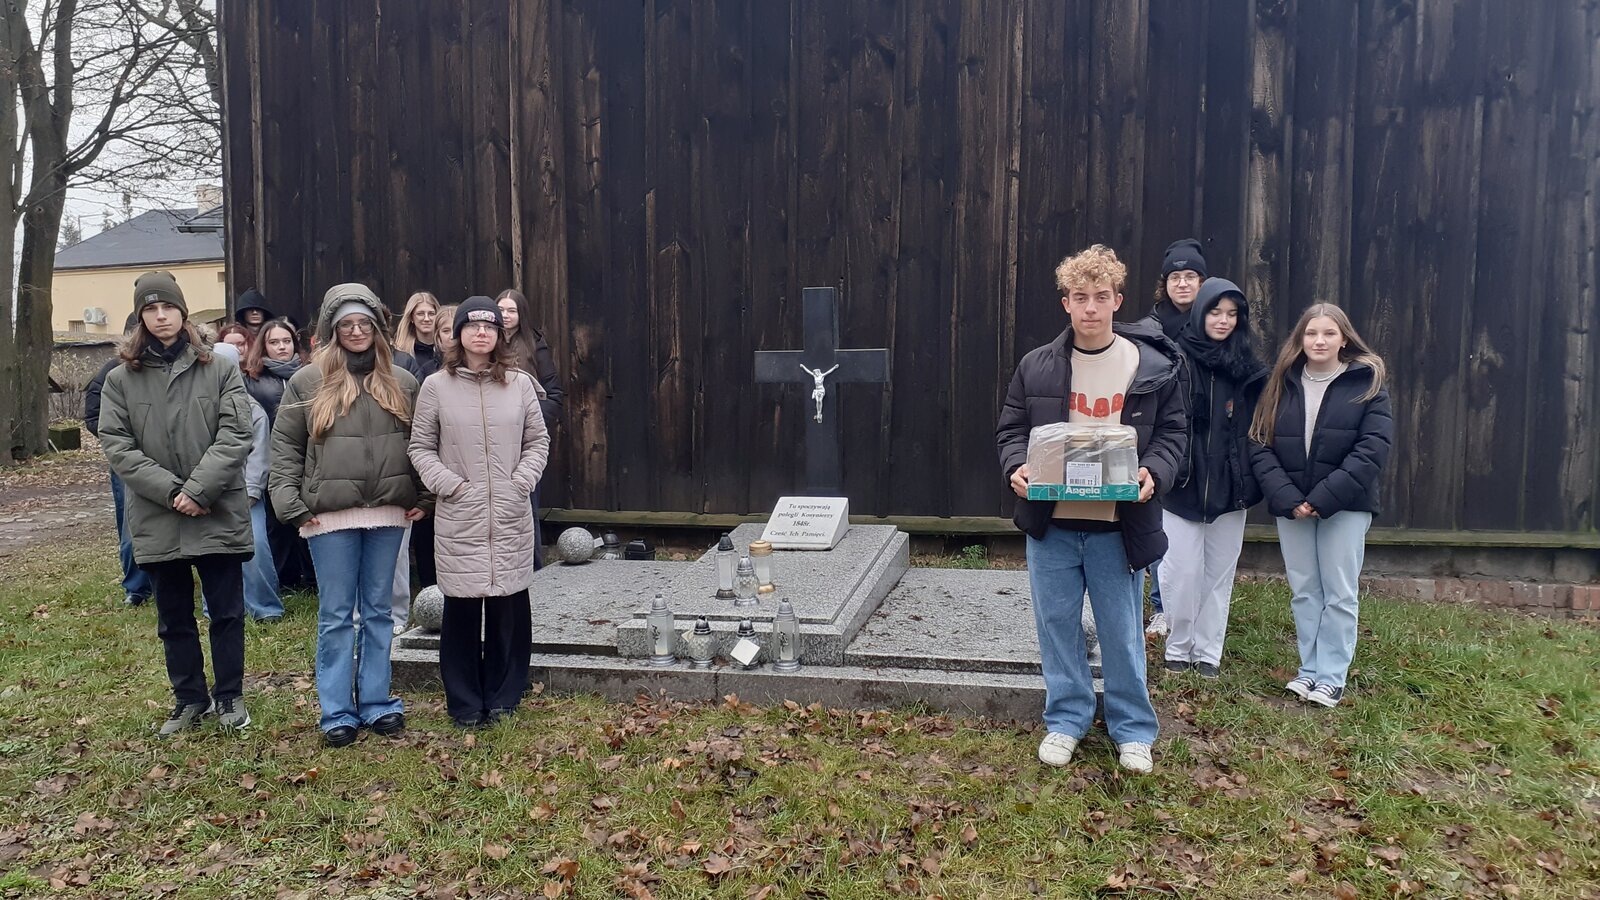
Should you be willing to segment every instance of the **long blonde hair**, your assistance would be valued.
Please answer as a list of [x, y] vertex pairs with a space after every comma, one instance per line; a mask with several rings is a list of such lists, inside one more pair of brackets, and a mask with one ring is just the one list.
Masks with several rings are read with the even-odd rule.
[[[396, 349], [408, 353], [414, 353], [416, 340], [412, 317], [415, 310], [424, 303], [433, 304], [436, 315], [440, 308], [439, 300], [428, 291], [419, 291], [411, 295], [406, 304], [395, 333], [394, 345]], [[433, 344], [437, 345], [437, 318]]]
[[336, 420], [347, 415], [363, 389], [384, 409], [406, 426], [411, 425], [411, 414], [404, 395], [393, 372], [391, 351], [383, 336], [375, 331], [373, 335], [373, 347], [376, 353], [373, 371], [361, 379], [349, 371], [349, 355], [336, 338], [316, 350], [311, 361], [320, 368], [322, 380], [310, 402], [309, 429], [310, 441], [319, 442], [332, 427]]
[[1306, 362], [1303, 338], [1310, 321], [1315, 318], [1324, 317], [1332, 319], [1346, 342], [1339, 352], [1341, 363], [1361, 363], [1373, 371], [1371, 385], [1357, 400], [1362, 403], [1369, 401], [1384, 389], [1387, 378], [1386, 366], [1383, 360], [1357, 332], [1347, 314], [1338, 306], [1328, 303], [1315, 303], [1305, 310], [1283, 344], [1259, 400], [1249, 434], [1251, 440], [1264, 445], [1273, 445], [1278, 407], [1283, 395], [1285, 379], [1290, 370]]

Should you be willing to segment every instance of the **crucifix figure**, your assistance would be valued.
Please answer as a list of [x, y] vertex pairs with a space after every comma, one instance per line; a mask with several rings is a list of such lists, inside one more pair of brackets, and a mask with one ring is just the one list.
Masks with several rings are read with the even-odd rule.
[[803, 290], [804, 318], [804, 350], [757, 350], [754, 359], [755, 381], [762, 383], [811, 383], [815, 414], [806, 427], [805, 492], [812, 496], [838, 496], [842, 490], [841, 459], [842, 430], [840, 415], [823, 416], [823, 404], [827, 391], [826, 378], [833, 376], [833, 383], [883, 383], [889, 380], [889, 358], [887, 349], [838, 349], [839, 335], [837, 315], [838, 291], [831, 287], [808, 287]]
[[814, 386], [811, 396], [816, 406], [814, 421], [819, 424], [823, 422], [823, 402], [826, 394], [825, 377], [839, 368], [838, 364], [825, 371], [808, 368], [802, 362], [799, 367], [814, 378]]

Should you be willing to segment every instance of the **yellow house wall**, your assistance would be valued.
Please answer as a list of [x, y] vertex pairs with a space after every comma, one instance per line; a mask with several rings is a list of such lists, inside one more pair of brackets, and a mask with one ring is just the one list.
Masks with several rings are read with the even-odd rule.
[[[58, 332], [118, 335], [132, 308], [134, 281], [143, 273], [158, 268], [171, 272], [177, 280], [191, 314], [196, 315], [206, 310], [222, 310], [226, 307], [224, 268], [221, 261], [194, 264], [65, 270], [55, 272], [52, 284], [52, 328]], [[82, 320], [84, 308], [97, 307], [106, 310], [106, 325], [84, 325], [82, 329], [68, 327], [72, 322]]]

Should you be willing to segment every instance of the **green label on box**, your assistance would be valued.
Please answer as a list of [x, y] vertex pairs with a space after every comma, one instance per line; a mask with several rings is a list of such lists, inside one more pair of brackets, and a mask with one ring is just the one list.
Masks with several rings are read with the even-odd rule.
[[1058, 484], [1030, 483], [1028, 490], [1028, 499], [1038, 501], [1137, 501], [1139, 494], [1138, 484], [1114, 484], [1092, 487]]

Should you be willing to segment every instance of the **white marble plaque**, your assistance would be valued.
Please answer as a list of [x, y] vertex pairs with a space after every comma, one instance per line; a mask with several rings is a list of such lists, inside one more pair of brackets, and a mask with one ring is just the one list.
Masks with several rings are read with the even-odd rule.
[[788, 550], [832, 550], [848, 531], [848, 499], [840, 497], [783, 497], [779, 499], [761, 537], [777, 549]]

